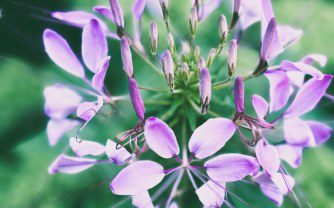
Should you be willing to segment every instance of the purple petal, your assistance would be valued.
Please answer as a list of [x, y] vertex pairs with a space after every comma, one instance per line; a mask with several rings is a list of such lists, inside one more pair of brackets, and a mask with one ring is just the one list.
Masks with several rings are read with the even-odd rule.
[[292, 103], [285, 113], [285, 117], [292, 116], [299, 116], [304, 114], [310, 111], [315, 108], [315, 107], [323, 96], [324, 96], [329, 85], [333, 77], [332, 75], [325, 75], [323, 79], [322, 80], [318, 80], [314, 78], [313, 78], [309, 80], [301, 87]]
[[237, 181], [242, 179], [248, 175], [258, 171], [259, 165], [256, 158], [249, 156], [238, 154], [229, 154], [224, 154], [216, 157], [206, 162], [204, 166], [206, 169], [207, 173], [212, 180], [219, 181], [230, 182]]
[[117, 144], [114, 142], [108, 139], [106, 145], [106, 153], [108, 157], [113, 163], [118, 164], [122, 164], [127, 161], [131, 158], [131, 154], [123, 147], [117, 149]]
[[151, 117], [146, 120], [145, 124], [144, 133], [147, 144], [149, 147], [151, 149], [160, 156], [164, 158], [170, 158], [174, 156], [179, 154], [179, 147], [177, 141], [177, 140], [173, 131], [166, 123], [159, 119], [155, 117]]
[[313, 134], [311, 129], [306, 122], [305, 122], [301, 120], [297, 117], [292, 117], [294, 118], [288, 118], [283, 120], [284, 137], [287, 142], [288, 143], [294, 145], [301, 146], [305, 146], [310, 145], [315, 142]]
[[318, 80], [322, 80], [324, 78], [324, 74], [320, 71], [314, 67], [310, 65], [306, 64], [302, 62], [293, 62], [285, 60], [281, 64], [281, 69], [283, 70], [290, 71], [300, 71], [304, 73], [304, 74], [308, 74], [312, 76], [313, 77]]
[[118, 27], [122, 27], [123, 29], [124, 25], [124, 21], [123, 12], [120, 6], [119, 0], [109, 0], [109, 1], [111, 8], [112, 15], [114, 18], [115, 22]]
[[299, 41], [301, 38], [303, 34], [303, 31], [299, 29], [296, 29], [286, 25], [278, 25], [278, 34], [280, 42], [283, 48], [286, 48]]
[[55, 161], [49, 166], [48, 172], [51, 174], [60, 173], [73, 174], [81, 172], [93, 166], [97, 161], [98, 160], [85, 158], [72, 157], [62, 154], [61, 155], [57, 157]]
[[281, 159], [287, 162], [291, 167], [296, 168], [301, 164], [302, 158], [302, 152], [303, 148], [298, 146], [295, 146], [287, 144], [277, 145], [276, 147], [279, 153]]
[[323, 123], [315, 121], [307, 121], [306, 123], [308, 124], [312, 131], [314, 136], [316, 146], [317, 145], [319, 145], [325, 142], [329, 139], [330, 139], [332, 130], [329, 126]]
[[263, 14], [265, 18], [266, 21], [268, 22], [273, 18], [275, 17], [273, 9], [271, 2], [271, 0], [262, 0], [262, 8]]
[[113, 23], [115, 23], [115, 22], [111, 9], [109, 7], [101, 6], [95, 6], [93, 7], [93, 11], [94, 11], [101, 14], [102, 15], [108, 19]]
[[254, 178], [256, 182], [258, 182], [263, 193], [266, 196], [277, 206], [279, 207], [282, 205], [283, 201], [283, 195], [275, 184], [274, 184], [270, 178], [270, 176], [263, 172], [259, 174]]
[[263, 119], [266, 115], [268, 111], [269, 106], [266, 100], [260, 96], [258, 95], [253, 95], [252, 98], [252, 103], [258, 118]]
[[141, 96], [138, 86], [138, 85], [135, 79], [133, 78], [129, 78], [128, 81], [128, 88], [130, 92], [130, 96], [132, 103], [134, 109], [137, 115], [137, 116], [140, 120], [144, 120], [145, 116], [145, 108], [144, 103]]
[[159, 164], [151, 161], [140, 161], [133, 163], [122, 170], [112, 181], [110, 185], [110, 188], [113, 193], [119, 195], [135, 195], [143, 192], [155, 186], [161, 182], [165, 175], [163, 167]]
[[263, 139], [261, 139], [257, 144], [255, 148], [256, 158], [257, 156], [258, 161], [264, 170], [266, 172], [270, 175], [272, 175], [276, 173], [279, 170], [280, 162], [279, 154], [276, 148], [272, 145], [271, 145]]
[[261, 20], [262, 14], [261, 1], [257, 0], [248, 0], [246, 1], [241, 1], [240, 16], [238, 22], [239, 23], [242, 30], [246, 30], [248, 27], [257, 22]]
[[299, 71], [287, 71], [285, 72], [289, 79], [291, 83], [292, 84], [298, 86], [296, 87], [300, 87], [304, 84], [305, 74], [303, 72]]
[[97, 113], [103, 105], [103, 99], [100, 95], [95, 102], [84, 102], [80, 104], [77, 110], [77, 116], [85, 121], [88, 121], [92, 119]]
[[62, 37], [57, 33], [49, 29], [46, 29], [43, 34], [43, 38], [45, 50], [48, 55], [52, 60], [53, 62], [66, 71], [72, 74], [81, 78], [85, 78], [85, 75], [84, 70], [81, 64], [72, 50], [64, 38]]
[[236, 111], [239, 113], [244, 112], [244, 83], [242, 78], [241, 77], [237, 77], [235, 80], [234, 87], [234, 100]]
[[64, 134], [68, 132], [76, 126], [80, 124], [81, 123], [75, 120], [65, 119], [50, 119], [47, 125], [47, 133], [49, 144], [52, 146], [56, 145], [60, 139], [64, 136]]
[[104, 85], [104, 81], [108, 67], [109, 67], [110, 57], [111, 56], [109, 56], [102, 60], [102, 61], [97, 68], [98, 68], [98, 70], [95, 74], [92, 79], [92, 85], [96, 90], [101, 91], [103, 89]]
[[132, 205], [138, 208], [152, 208], [154, 207], [152, 201], [148, 192], [149, 191], [144, 191], [144, 192], [137, 194], [133, 196], [132, 197]]
[[196, 193], [200, 200], [202, 204], [206, 207], [221, 207], [224, 202], [225, 196], [225, 190], [226, 190], [224, 182], [215, 182], [210, 180], [196, 190]]
[[325, 55], [319, 54], [310, 54], [306, 56], [300, 61], [306, 64], [311, 65], [315, 62], [319, 62], [317, 63], [322, 67], [324, 67], [326, 65], [327, 61], [327, 57]]
[[132, 7], [132, 11], [133, 15], [138, 19], [136, 20], [141, 20], [143, 13], [144, 12], [147, 1], [148, 0], [135, 0], [135, 2]]
[[82, 39], [82, 56], [85, 63], [89, 70], [90, 69], [94, 74], [98, 71], [98, 67], [100, 63], [107, 55], [108, 51], [108, 47], [106, 38], [98, 22], [94, 19], [93, 19], [89, 21], [89, 23], [83, 28]]
[[278, 33], [277, 28], [277, 26], [275, 18], [272, 18], [269, 22], [266, 28], [262, 42], [261, 50], [260, 55], [261, 59], [265, 61], [270, 60], [274, 58], [283, 51], [283, 48], [280, 42]]
[[121, 39], [121, 56], [123, 65], [123, 69], [127, 76], [131, 78], [133, 78], [133, 64], [131, 51], [130, 46], [126, 37], [124, 35]]
[[284, 71], [276, 70], [269, 70], [264, 74], [269, 81], [270, 87], [270, 112], [277, 111], [284, 107], [287, 103], [289, 99], [290, 95], [290, 84], [289, 79], [285, 72]]
[[82, 140], [78, 141], [77, 140], [75, 137], [71, 137], [73, 138], [70, 138], [70, 146], [72, 150], [78, 157], [82, 157], [88, 155], [90, 155], [97, 156], [102, 154], [105, 153], [106, 149], [104, 145], [102, 145], [99, 143], [86, 140]]
[[46, 114], [47, 115], [52, 118], [63, 118], [75, 112], [81, 101], [81, 97], [74, 91], [60, 84], [56, 84], [51, 86], [46, 87], [44, 91], [45, 103], [44, 109]]
[[193, 133], [190, 139], [189, 144], [189, 149], [191, 153], [195, 155], [199, 159], [203, 159], [212, 155], [221, 149], [225, 144], [233, 135], [235, 132], [237, 127], [234, 122], [228, 119], [222, 118], [217, 118], [213, 119], [210, 119], [196, 129]]
[[289, 193], [293, 188], [295, 184], [295, 182], [293, 178], [289, 175], [284, 175], [284, 176], [280, 173], [276, 173], [275, 175], [271, 176], [271, 179], [273, 182], [277, 187], [283, 195], [285, 195]]
[[199, 20], [199, 21], [203, 21], [213, 12], [218, 9], [221, 4], [222, 0], [208, 0], [203, 3], [203, 9], [198, 16]]

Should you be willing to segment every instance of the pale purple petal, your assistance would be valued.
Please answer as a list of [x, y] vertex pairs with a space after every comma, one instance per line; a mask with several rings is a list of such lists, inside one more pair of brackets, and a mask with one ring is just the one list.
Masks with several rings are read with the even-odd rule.
[[136, 20], [141, 20], [143, 13], [144, 12], [147, 1], [148, 0], [135, 0], [135, 2], [132, 7], [132, 11], [133, 15], [138, 19]]
[[273, 9], [271, 2], [271, 0], [262, 0], [262, 9], [265, 20], [268, 22], [273, 18], [275, 17]]
[[296, 29], [286, 25], [278, 25], [278, 27], [277, 29], [280, 42], [280, 43], [283, 48], [286, 48], [299, 41], [301, 38], [303, 34], [303, 31], [299, 29]]
[[149, 191], [145, 191], [143, 192], [132, 196], [132, 205], [138, 208], [152, 208], [154, 207], [150, 196], [148, 192]]
[[81, 97], [74, 91], [61, 84], [54, 84], [56, 85], [49, 86], [44, 89], [45, 104], [44, 109], [47, 116], [54, 118], [63, 118], [75, 112], [81, 101]]
[[262, 119], [266, 116], [268, 111], [269, 105], [266, 100], [262, 97], [258, 95], [253, 95], [252, 98], [252, 103], [258, 118]]
[[97, 113], [103, 105], [103, 99], [100, 95], [95, 102], [84, 102], [80, 104], [77, 110], [77, 116], [85, 121], [88, 121], [92, 119]]
[[51, 174], [60, 173], [73, 174], [81, 172], [93, 166], [97, 161], [98, 160], [93, 159], [74, 157], [72, 157], [62, 154], [61, 155], [57, 157], [55, 161], [49, 166], [48, 172]]
[[269, 70], [264, 74], [269, 81], [270, 87], [270, 108], [269, 106], [270, 112], [272, 112], [277, 111], [284, 107], [287, 103], [289, 99], [290, 95], [290, 83], [289, 79], [287, 75], [284, 71], [276, 70]]
[[287, 144], [277, 145], [276, 147], [279, 153], [281, 159], [287, 162], [291, 167], [296, 168], [301, 164], [302, 158], [302, 154], [303, 148], [301, 147]]
[[199, 21], [203, 21], [213, 12], [218, 9], [221, 4], [222, 0], [206, 0], [208, 1], [204, 1], [203, 5], [203, 9], [198, 16], [199, 20]]
[[287, 75], [291, 83], [292, 84], [298, 86], [296, 87], [301, 87], [304, 83], [305, 78], [305, 74], [303, 72], [299, 71], [286, 71], [286, 75]]
[[106, 38], [98, 22], [94, 19], [93, 19], [89, 21], [89, 23], [83, 28], [82, 39], [82, 56], [85, 63], [89, 70], [90, 69], [94, 74], [98, 71], [98, 67], [100, 63], [107, 55], [108, 51], [108, 47]]
[[155, 117], [151, 117], [146, 120], [144, 130], [145, 128], [144, 133], [147, 144], [149, 147], [151, 149], [160, 156], [164, 158], [170, 158], [174, 156], [179, 154], [180, 150], [178, 145], [177, 140], [173, 131], [166, 123], [159, 119]]
[[275, 205], [279, 207], [282, 205], [284, 196], [278, 188], [272, 181], [270, 178], [270, 176], [263, 172], [261, 173], [259, 173], [255, 178], [254, 176], [255, 181], [259, 183], [261, 190], [265, 196], [267, 196]]
[[225, 186], [225, 182], [216, 182], [209, 180], [199, 188], [196, 191], [197, 197], [198, 195], [199, 199], [204, 206], [207, 207], [221, 207], [224, 202], [225, 196], [225, 190], [226, 190]]
[[124, 25], [124, 21], [123, 12], [120, 6], [119, 0], [109, 0], [110, 5], [111, 7], [111, 11], [114, 18], [115, 22], [118, 27], [122, 27], [123, 29]]
[[70, 47], [65, 39], [57, 33], [49, 29], [46, 29], [43, 34], [43, 38], [45, 50], [48, 55], [52, 60], [53, 62], [66, 71], [72, 74], [81, 78], [85, 78], [85, 73], [83, 67]]
[[72, 11], [68, 12], [55, 12], [51, 13], [51, 15], [52, 17], [60, 20], [77, 27], [82, 27], [82, 28], [87, 24], [88, 24], [90, 20], [94, 19], [98, 21], [102, 29], [106, 34], [107, 32], [108, 34], [109, 30], [107, 26], [101, 19], [94, 15], [87, 12], [81, 11]]
[[95, 74], [92, 79], [92, 85], [96, 90], [101, 91], [103, 89], [104, 85], [104, 81], [108, 67], [109, 67], [110, 57], [111, 56], [107, 56], [106, 58], [102, 60], [102, 61], [97, 68], [98, 68], [98, 70]]
[[292, 117], [294, 118], [287, 118], [283, 120], [284, 137], [287, 142], [288, 143], [293, 145], [302, 146], [315, 145], [314, 137], [311, 129], [306, 122], [303, 121], [297, 117]]
[[47, 125], [47, 130], [46, 128], [49, 144], [52, 146], [56, 145], [58, 142], [64, 135], [66, 133], [73, 129], [74, 127], [80, 124], [80, 122], [75, 120], [65, 119], [50, 119]]
[[310, 54], [306, 56], [300, 61], [306, 64], [312, 65], [315, 61], [316, 62], [322, 67], [324, 67], [326, 65], [327, 61], [327, 57], [325, 55], [319, 54]]
[[194, 154], [197, 159], [203, 159], [212, 155], [221, 149], [225, 144], [233, 135], [235, 132], [237, 127], [234, 122], [228, 119], [222, 118], [216, 118], [214, 119], [210, 119], [196, 129], [193, 133], [190, 139], [189, 144], [189, 151]]
[[281, 64], [281, 69], [283, 70], [290, 71], [300, 71], [304, 73], [304, 74], [308, 74], [312, 76], [313, 77], [318, 80], [322, 80], [324, 78], [324, 74], [320, 71], [314, 67], [310, 65], [306, 64], [302, 62], [293, 62], [285, 60]]
[[240, 180], [252, 173], [257, 172], [259, 165], [258, 161], [253, 157], [239, 154], [235, 154], [229, 153], [231, 154], [224, 154], [216, 157], [206, 162], [204, 166], [206, 169], [207, 173], [212, 180], [217, 181], [231, 182]]
[[274, 174], [279, 170], [280, 162], [279, 154], [275, 146], [271, 145], [266, 141], [263, 139], [261, 139], [257, 144], [255, 148], [256, 158], [257, 156], [258, 161], [262, 167], [264, 171], [268, 173], [269, 175], [273, 175]]
[[261, 20], [262, 14], [261, 0], [243, 0], [242, 2], [241, 0], [240, 16], [238, 22], [242, 30], [246, 30], [248, 27], [257, 22]]
[[123, 147], [117, 149], [117, 144], [114, 142], [108, 139], [106, 145], [106, 153], [108, 157], [113, 163], [118, 164], [122, 164], [130, 159], [131, 159], [131, 154]]
[[95, 6], [93, 7], [93, 11], [94, 11], [101, 14], [102, 15], [108, 19], [113, 23], [115, 23], [115, 22], [111, 9], [109, 7], [103, 6], [97, 5], [99, 6]]
[[286, 195], [287, 194], [292, 190], [295, 184], [295, 182], [293, 178], [289, 175], [282, 175], [281, 173], [277, 173], [270, 177], [274, 184], [275, 184], [282, 194]]
[[322, 80], [318, 80], [314, 78], [313, 78], [309, 80], [301, 87], [296, 96], [294, 100], [285, 113], [285, 116], [299, 116], [304, 114], [310, 111], [315, 108], [315, 107], [323, 96], [325, 95], [326, 91], [332, 80], [333, 76], [331, 75], [325, 75], [323, 79]]
[[143, 192], [155, 186], [161, 182], [165, 175], [163, 167], [158, 163], [146, 160], [133, 163], [122, 170], [112, 181], [110, 185], [110, 188], [113, 193], [119, 195], [135, 195]]
[[315, 121], [306, 121], [307, 125], [308, 124], [312, 131], [314, 136], [316, 146], [317, 145], [319, 145], [327, 141], [331, 137], [332, 129], [327, 125], [323, 123]]
[[78, 157], [82, 157], [88, 155], [90, 155], [97, 156], [102, 154], [105, 153], [106, 149], [107, 148], [103, 145], [99, 143], [91, 141], [86, 140], [76, 139], [75, 137], [71, 137], [70, 140], [70, 146], [72, 150]]
[[237, 77], [235, 80], [234, 87], [234, 100], [236, 111], [239, 113], [244, 112], [244, 83], [242, 78], [241, 77]]

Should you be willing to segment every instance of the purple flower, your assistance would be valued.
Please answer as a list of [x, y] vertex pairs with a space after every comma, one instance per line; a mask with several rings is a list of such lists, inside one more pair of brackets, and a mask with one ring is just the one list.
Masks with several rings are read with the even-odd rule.
[[[231, 182], [239, 180], [250, 174], [256, 174], [259, 165], [257, 161], [254, 157], [237, 154], [224, 154], [216, 157], [206, 162], [202, 167], [192, 166], [191, 162], [193, 157], [203, 159], [211, 156], [224, 146], [227, 141], [231, 138], [236, 128], [235, 124], [230, 120], [221, 118], [209, 120], [195, 130], [189, 141], [189, 150], [192, 154], [188, 159], [185, 152], [183, 154], [184, 158], [182, 159], [178, 156], [180, 151], [174, 132], [164, 122], [155, 117], [151, 117], [146, 120], [144, 132], [147, 144], [155, 153], [164, 158], [174, 158], [178, 161], [179, 166], [165, 171], [162, 166], [155, 162], [149, 161], [140, 161], [132, 164], [121, 171], [112, 181], [110, 187], [113, 193], [120, 195], [136, 195], [144, 192], [160, 183], [167, 174], [173, 174], [175, 171], [178, 176], [173, 189], [169, 202], [171, 201], [184, 172], [189, 170], [189, 177], [193, 178], [190, 172], [203, 179], [198, 169], [200, 168], [205, 169], [209, 180], [210, 181], [196, 191], [202, 203], [206, 206], [216, 200], [221, 205], [224, 201], [224, 195], [219, 193], [214, 195], [208, 196], [205, 190], [211, 188], [211, 194], [221, 190], [226, 190], [225, 186], [225, 182]], [[186, 170], [180, 169], [185, 168]]]
[[[51, 145], [55, 145], [65, 132], [69, 131], [73, 127], [78, 123], [66, 118], [71, 115], [76, 111], [77, 116], [87, 122], [92, 119], [103, 105], [105, 103], [109, 103], [112, 98], [104, 90], [104, 80], [110, 59], [107, 55], [108, 49], [106, 38], [98, 21], [93, 19], [84, 27], [82, 35], [82, 56], [85, 64], [90, 71], [94, 73], [92, 81], [87, 80], [83, 66], [78, 59], [64, 38], [57, 33], [49, 29], [44, 30], [43, 38], [45, 49], [50, 58], [61, 68], [70, 73], [80, 78], [91, 86], [91, 89], [84, 89], [80, 87], [76, 87], [77, 89], [85, 94], [96, 97], [97, 101], [91, 102], [82, 102], [82, 97], [78, 93], [63, 85], [55, 85], [51, 87], [47, 87], [44, 92], [46, 102], [45, 105], [45, 113], [54, 120], [48, 125], [48, 136]], [[61, 130], [59, 131], [55, 131], [56, 124], [60, 124]]]

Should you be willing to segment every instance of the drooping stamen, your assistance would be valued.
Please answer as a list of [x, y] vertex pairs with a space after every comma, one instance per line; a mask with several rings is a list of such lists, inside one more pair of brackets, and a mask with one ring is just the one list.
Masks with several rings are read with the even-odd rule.
[[[142, 120], [138, 122], [135, 127], [129, 130], [124, 132], [120, 138], [116, 137], [116, 138], [119, 142], [116, 145], [116, 149], [119, 149], [126, 146], [126, 145], [130, 145], [131, 150], [136, 154], [138, 154], [142, 152], [145, 145], [141, 148], [139, 147], [138, 143], [142, 142], [144, 141], [143, 134], [144, 124], [144, 120], [143, 122]], [[132, 146], [132, 142], [134, 142], [134, 147]], [[122, 142], [127, 141], [124, 143]]]

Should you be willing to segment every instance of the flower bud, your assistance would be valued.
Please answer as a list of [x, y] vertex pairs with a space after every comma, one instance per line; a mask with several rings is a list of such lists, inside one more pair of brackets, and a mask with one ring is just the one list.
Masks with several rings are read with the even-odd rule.
[[119, 1], [120, 0], [109, 0], [110, 3], [112, 16], [114, 17], [115, 24], [119, 27], [122, 28], [124, 28], [124, 21], [123, 12], [120, 6]]
[[137, 115], [140, 120], [144, 120], [145, 118], [145, 107], [139, 90], [138, 85], [135, 79], [133, 78], [129, 78], [128, 81], [128, 87], [130, 94], [131, 101], [134, 109]]
[[239, 15], [240, 8], [241, 2], [241, 0], [234, 0], [234, 3], [233, 12]]
[[244, 83], [242, 78], [241, 77], [237, 77], [235, 80], [234, 87], [234, 99], [235, 107], [237, 112], [240, 113], [244, 112]]
[[199, 89], [200, 93], [201, 111], [202, 114], [206, 114], [209, 108], [209, 104], [211, 99], [211, 77], [208, 68], [205, 67], [200, 70], [200, 84]]
[[269, 23], [265, 32], [264, 38], [263, 39], [261, 48], [260, 57], [262, 61], [267, 61], [267, 60], [272, 58], [276, 55], [275, 52], [275, 39], [278, 38], [277, 35], [277, 25], [275, 19], [276, 18], [272, 18]]
[[168, 0], [160, 0], [160, 4], [162, 11], [165, 22], [168, 18]]
[[172, 56], [169, 50], [167, 50], [163, 53], [162, 58], [162, 67], [165, 74], [165, 76], [167, 83], [171, 90], [174, 88], [174, 63], [172, 57]]
[[242, 0], [234, 0], [233, 14], [229, 29], [230, 30], [232, 31], [236, 24], [239, 18], [240, 6], [241, 2], [240, 1]]
[[171, 33], [168, 33], [168, 37], [167, 35], [168, 39], [168, 43], [170, 48], [170, 53], [171, 51], [172, 56], [175, 56], [176, 51], [174, 39]]
[[157, 54], [158, 46], [158, 42], [159, 38], [158, 33], [158, 29], [156, 24], [153, 20], [150, 25], [150, 39], [151, 51], [152, 55], [156, 55]]
[[233, 39], [230, 43], [228, 51], [228, 58], [227, 56], [228, 62], [228, 73], [229, 77], [233, 77], [235, 72], [237, 61], [237, 53], [238, 47], [236, 39]]
[[206, 63], [203, 57], [200, 57], [198, 61], [198, 68], [201, 69], [205, 67], [206, 67]]
[[123, 66], [123, 69], [126, 74], [129, 78], [132, 78], [133, 76], [133, 67], [132, 56], [129, 44], [127, 39], [124, 35], [121, 39], [121, 54]]
[[221, 15], [219, 21], [219, 31], [220, 39], [220, 43], [223, 44], [226, 42], [229, 30], [228, 32], [228, 26], [226, 18], [224, 15]]
[[213, 47], [210, 51], [208, 58], [207, 68], [208, 67], [209, 69], [212, 65], [217, 54], [216, 51], [215, 47], [214, 49]]
[[190, 16], [189, 17], [190, 31], [192, 36], [194, 35], [197, 27], [198, 19], [197, 12], [195, 7], [194, 6], [191, 10]]
[[200, 57], [200, 47], [198, 46], [196, 46], [194, 50], [194, 57], [196, 63]]
[[187, 63], [185, 62], [183, 62], [181, 70], [186, 73], [189, 73], [189, 67]]

